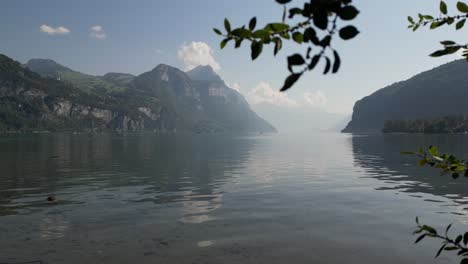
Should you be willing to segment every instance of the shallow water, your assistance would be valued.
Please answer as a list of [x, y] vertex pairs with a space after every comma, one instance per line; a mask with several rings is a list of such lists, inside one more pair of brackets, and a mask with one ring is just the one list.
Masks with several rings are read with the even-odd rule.
[[[443, 151], [468, 156], [468, 135], [375, 135], [371, 136], [318, 133], [306, 135], [261, 135], [257, 136], [122, 134], [38, 134], [6, 135], [0, 136], [0, 263], [41, 260], [47, 263], [414, 263], [453, 263], [457, 258], [447, 254], [433, 260], [439, 244], [429, 240], [414, 246], [413, 228], [415, 215], [425, 223], [441, 228], [450, 223], [454, 224], [453, 230], [463, 232], [468, 229], [467, 205], [468, 197], [467, 179], [451, 180], [449, 176], [439, 176], [437, 172], [415, 166], [416, 160], [399, 152], [435, 144]], [[57, 197], [55, 202], [45, 201], [50, 196]]]

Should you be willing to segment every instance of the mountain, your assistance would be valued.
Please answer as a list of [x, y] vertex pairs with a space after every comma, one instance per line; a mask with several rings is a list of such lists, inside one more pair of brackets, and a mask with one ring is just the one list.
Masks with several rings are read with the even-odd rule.
[[466, 98], [468, 98], [468, 84], [467, 80], [468, 72], [468, 63], [464, 60], [457, 60], [419, 74], [405, 81], [395, 83], [389, 86], [379, 90], [355, 103], [352, 119], [343, 131], [352, 133], [367, 132], [379, 132], [383, 129], [385, 121], [392, 120], [397, 120], [427, 118], [434, 118], [446, 116], [461, 115], [468, 115], [468, 104], [466, 104]]
[[276, 129], [253, 111], [243, 96], [235, 90], [228, 87], [221, 78], [213, 70], [210, 66], [199, 66], [186, 73], [191, 78], [191, 85], [198, 90], [198, 95], [201, 106], [205, 111], [206, 115], [211, 119], [220, 122], [223, 120], [230, 120], [227, 129], [231, 130], [237, 128], [244, 130], [250, 130], [268, 132], [276, 132]]
[[222, 82], [222, 79], [216, 74], [211, 66], [207, 65], [205, 66], [199, 66], [187, 72], [187, 74], [191, 79], [203, 81], [213, 81]]
[[346, 124], [341, 124], [344, 117], [342, 114], [330, 113], [324, 111], [303, 106], [299, 107], [283, 107], [267, 103], [260, 103], [252, 106], [256, 113], [257, 113], [271, 122], [279, 131], [288, 133], [307, 132], [330, 131], [337, 132], [342, 130]]
[[136, 94], [131, 96], [125, 93], [114, 96], [98, 96], [68, 82], [43, 77], [4, 55], [0, 55], [0, 131], [23, 131], [46, 130], [54, 131], [75, 130], [126, 130], [160, 129], [167, 126], [165, 116], [161, 113], [159, 101]]
[[125, 86], [131, 83], [135, 77], [135, 76], [131, 74], [121, 73], [117, 73], [111, 72], [113, 73], [108, 73], [103, 76], [100, 76], [99, 78], [106, 81], [118, 86]]
[[31, 70], [32, 71], [40, 74], [41, 76], [55, 79], [59, 79], [64, 75], [68, 73], [73, 72], [72, 70], [66, 67], [61, 65], [54, 61], [49, 59], [32, 59], [27, 62], [25, 66]]
[[121, 91], [125, 89], [126, 84], [117, 82], [115, 74], [106, 75], [102, 77], [93, 76], [76, 71], [61, 65], [53, 60], [47, 59], [32, 59], [27, 62], [25, 66], [32, 71], [37, 73], [46, 78], [51, 78], [71, 83], [81, 89], [91, 93], [102, 94], [113, 91]]
[[[200, 87], [198, 81], [191, 79], [186, 73], [168, 65], [160, 65], [150, 71], [137, 76], [121, 73], [110, 73], [103, 76], [95, 76], [84, 74], [61, 65], [51, 60], [37, 59], [31, 60], [24, 66], [4, 55], [0, 55], [0, 131], [10, 130], [14, 131], [51, 130], [55, 131], [74, 130], [170, 131], [181, 130], [200, 132], [274, 132], [275, 130], [270, 124], [257, 116], [247, 104], [238, 104], [236, 109], [231, 106], [235, 101], [227, 100], [214, 109], [210, 104], [214, 95], [204, 95], [209, 88]], [[239, 112], [247, 116], [241, 118], [234, 116]], [[229, 114], [223, 115], [213, 114], [212, 111]]]

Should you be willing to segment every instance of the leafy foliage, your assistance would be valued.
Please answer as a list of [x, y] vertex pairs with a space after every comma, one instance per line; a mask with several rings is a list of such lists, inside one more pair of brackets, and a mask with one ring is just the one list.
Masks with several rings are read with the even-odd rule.
[[[441, 170], [441, 174], [451, 174], [453, 179], [457, 179], [462, 174], [466, 177], [468, 177], [468, 163], [452, 155], [444, 154], [440, 153], [436, 146], [431, 146], [425, 151], [421, 149], [415, 152], [403, 152], [406, 154], [415, 155], [421, 159], [418, 161], [419, 166], [423, 166], [427, 165]], [[464, 264], [468, 264], [468, 232], [458, 235], [454, 238], [448, 236], [448, 232], [451, 228], [451, 224], [447, 226], [444, 234], [442, 235], [434, 228], [429, 226], [420, 224], [419, 220], [416, 216], [417, 229], [412, 233], [419, 236], [414, 243], [417, 243], [427, 237], [434, 238], [442, 240], [442, 245], [436, 254], [436, 258], [444, 251], [458, 251], [457, 254], [463, 258], [460, 263]]]
[[[435, 17], [431, 15], [418, 14], [417, 20], [410, 16], [408, 18], [409, 26], [407, 27], [415, 31], [422, 27], [429, 26], [430, 29], [436, 29], [443, 26], [449, 26], [454, 25], [455, 29], [458, 30], [462, 29], [464, 26], [468, 17], [468, 5], [462, 1], [457, 2], [456, 7], [458, 14], [452, 15], [448, 15], [448, 8], [447, 4], [442, 0], [439, 5], [440, 13], [439, 17]], [[440, 50], [438, 50], [430, 54], [430, 56], [435, 57], [439, 57], [447, 55], [452, 54], [462, 49], [462, 54], [468, 61], [468, 44], [459, 44], [450, 40], [446, 40], [439, 43], [444, 47]]]
[[422, 148], [415, 152], [403, 152], [403, 154], [415, 155], [421, 159], [417, 162], [419, 166], [423, 166], [427, 165], [441, 170], [441, 174], [451, 174], [454, 179], [458, 178], [461, 174], [468, 178], [468, 164], [466, 161], [458, 159], [458, 158], [452, 155], [439, 153], [439, 151], [436, 146], [430, 146], [425, 152]]
[[417, 229], [412, 233], [418, 236], [415, 243], [418, 243], [427, 237], [436, 238], [442, 240], [442, 244], [435, 256], [436, 258], [444, 251], [453, 251], [457, 252], [457, 255], [463, 258], [460, 262], [460, 264], [464, 264], [468, 263], [468, 232], [452, 237], [449, 236], [448, 233], [452, 225], [451, 224], [446, 227], [445, 231], [442, 235], [434, 228], [430, 226], [421, 224], [418, 218], [416, 218]]
[[[334, 73], [338, 72], [341, 64], [341, 60], [338, 51], [332, 47], [332, 41], [337, 33], [342, 40], [351, 40], [359, 34], [358, 29], [352, 25], [338, 26], [338, 21], [350, 21], [357, 17], [359, 13], [358, 9], [351, 4], [352, 0], [316, 1], [308, 1], [301, 7], [297, 6], [290, 8], [285, 7], [292, 0], [276, 0], [277, 3], [283, 5], [283, 15], [281, 21], [268, 23], [263, 27], [257, 29], [257, 20], [254, 16], [248, 24], [234, 29], [229, 20], [224, 19], [224, 33], [219, 29], [215, 28], [213, 32], [224, 37], [219, 46], [223, 49], [231, 40], [236, 48], [241, 47], [244, 42], [250, 42], [251, 59], [255, 60], [261, 55], [265, 45], [273, 45], [273, 52], [275, 57], [283, 47], [283, 42], [288, 41], [307, 47], [306, 53], [302, 54], [296, 53], [288, 56], [287, 65], [290, 75], [286, 78], [281, 91], [286, 91], [296, 83], [305, 72], [314, 70], [320, 61], [324, 62], [323, 74]], [[287, 23], [287, 21], [301, 21], [296, 23]]]

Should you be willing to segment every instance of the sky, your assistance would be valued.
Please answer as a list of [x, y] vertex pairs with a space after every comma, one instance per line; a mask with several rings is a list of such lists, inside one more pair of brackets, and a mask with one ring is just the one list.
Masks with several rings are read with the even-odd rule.
[[[102, 75], [108, 72], [120, 72], [138, 74], [148, 71], [162, 62], [186, 70], [201, 64], [212, 66], [228, 85], [244, 94], [251, 104], [266, 102], [287, 108], [309, 108], [330, 113], [350, 114], [356, 101], [392, 83], [407, 79], [416, 74], [454, 60], [457, 56], [431, 58], [427, 55], [440, 48], [439, 41], [447, 39], [464, 42], [463, 33], [450, 28], [434, 31], [423, 29], [415, 33], [407, 29], [407, 16], [422, 13], [438, 15], [439, 0], [395, 0], [391, 1], [355, 0], [354, 4], [361, 12], [357, 19], [351, 22], [362, 32], [353, 41], [338, 40], [334, 45], [341, 54], [342, 66], [338, 74], [324, 76], [316, 72], [306, 74], [292, 89], [285, 93], [277, 92], [288, 73], [286, 66], [286, 56], [299, 51], [303, 53], [305, 48], [295, 44], [287, 45], [275, 59], [271, 48], [266, 48], [260, 58], [252, 63], [248, 46], [236, 50], [230, 44], [223, 51], [219, 47], [220, 37], [212, 32], [213, 27], [222, 28], [223, 21], [226, 16], [234, 26], [248, 23], [251, 17], [256, 16], [259, 25], [269, 22], [281, 20], [282, 8], [272, 0], [173, 0], [169, 1], [149, 0], [82, 0], [78, 1], [52, 0], [31, 1], [27, 0], [4, 0], [0, 9], [0, 52], [23, 63], [32, 58], [49, 58], [75, 70], [94, 75]], [[449, 8], [454, 9], [456, 1], [448, 0]], [[304, 3], [300, 0], [294, 0], [293, 3]]]

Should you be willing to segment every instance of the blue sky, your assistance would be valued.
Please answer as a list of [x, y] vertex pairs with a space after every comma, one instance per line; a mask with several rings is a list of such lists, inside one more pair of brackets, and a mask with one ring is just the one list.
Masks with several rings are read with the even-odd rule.
[[[236, 25], [245, 23], [256, 14], [259, 25], [264, 21], [280, 20], [282, 9], [271, 0], [177, 0], [165, 1], [143, 0], [128, 1], [120, 0], [82, 0], [78, 1], [50, 0], [32, 1], [3, 1], [0, 10], [0, 52], [23, 63], [32, 58], [49, 58], [76, 70], [91, 74], [103, 74], [110, 71], [137, 74], [150, 70], [160, 63], [170, 64], [183, 69], [187, 66], [178, 54], [184, 45], [189, 48], [192, 42], [202, 42], [211, 48], [212, 59], [220, 66], [219, 73], [228, 84], [237, 86], [246, 97], [259, 85], [277, 90], [287, 75], [285, 56], [294, 50], [303, 51], [303, 47], [292, 45], [286, 47], [278, 58], [274, 58], [270, 49], [266, 49], [260, 59], [251, 63], [248, 47], [235, 50], [230, 46], [223, 51], [219, 49], [219, 37], [213, 33], [212, 27], [221, 27], [223, 20], [226, 16]], [[355, 101], [391, 83], [406, 79], [420, 72], [453, 60], [457, 56], [435, 59], [426, 55], [439, 48], [438, 41], [448, 39], [464, 41], [462, 33], [451, 29], [432, 31], [424, 30], [414, 33], [408, 30], [406, 17], [420, 12], [438, 14], [438, 0], [395, 0], [391, 1], [355, 0], [355, 4], [362, 13], [354, 23], [362, 32], [355, 40], [335, 43], [342, 56], [343, 64], [339, 74], [324, 76], [317, 73], [307, 74], [288, 94], [273, 94], [273, 99], [281, 101], [302, 102], [307, 94], [313, 99], [311, 104], [318, 104], [320, 110], [331, 112], [350, 113]], [[47, 25], [53, 29], [61, 26], [70, 31], [64, 34], [48, 34], [40, 31], [41, 25]], [[453, 9], [456, 1], [447, 1]], [[298, 4], [304, 1], [295, 0]]]

